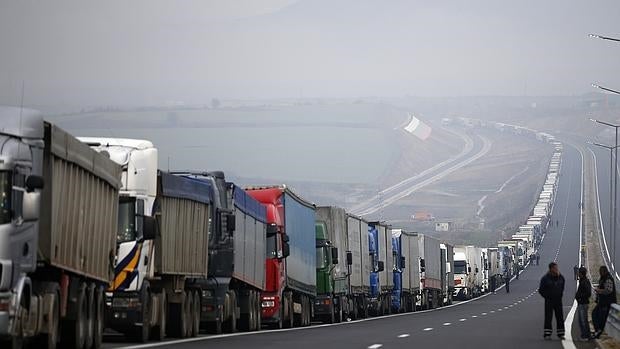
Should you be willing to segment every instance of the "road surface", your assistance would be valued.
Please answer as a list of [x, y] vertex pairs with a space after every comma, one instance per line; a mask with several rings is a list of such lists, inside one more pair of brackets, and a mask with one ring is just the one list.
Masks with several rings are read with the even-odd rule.
[[[167, 348], [220, 348], [224, 349], [249, 348], [289, 349], [342, 348], [398, 348], [407, 347], [430, 348], [451, 348], [457, 345], [464, 348], [595, 348], [594, 343], [574, 343], [570, 340], [562, 341], [555, 338], [551, 341], [543, 341], [543, 301], [536, 291], [540, 277], [546, 272], [546, 264], [553, 260], [558, 261], [567, 281], [564, 297], [564, 315], [568, 315], [571, 311], [576, 284], [573, 280], [572, 269], [578, 262], [581, 225], [580, 209], [582, 176], [581, 159], [579, 153], [571, 147], [565, 147], [563, 170], [552, 218], [554, 222], [558, 220], [561, 224], [550, 227], [541, 247], [541, 266], [528, 266], [519, 279], [511, 282], [509, 295], [502, 288], [494, 295], [487, 295], [472, 301], [431, 311], [394, 315], [340, 324], [281, 330], [275, 330], [214, 336], [203, 336], [196, 338], [138, 345], [133, 348], [150, 347], [154, 345]], [[578, 337], [576, 320], [569, 317], [572, 331], [567, 336]], [[125, 345], [125, 343], [107, 343], [106, 347], [116, 347]]]

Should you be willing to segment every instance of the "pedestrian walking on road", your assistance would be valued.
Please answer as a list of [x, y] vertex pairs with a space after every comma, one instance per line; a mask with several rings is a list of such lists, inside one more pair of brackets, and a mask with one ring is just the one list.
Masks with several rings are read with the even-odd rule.
[[540, 259], [540, 256], [537, 252], [536, 255], [536, 264], [538, 267]]
[[579, 268], [576, 264], [573, 269], [574, 273], [574, 280], [578, 280], [579, 274]]
[[505, 274], [505, 280], [506, 292], [509, 293], [510, 293], [510, 273], [507, 271]]
[[613, 277], [606, 266], [600, 266], [599, 271], [600, 277], [598, 285], [595, 289], [595, 293], [597, 294], [597, 303], [592, 312], [592, 318], [595, 331], [594, 336], [599, 339], [603, 332], [610, 309], [611, 305], [612, 304], [617, 302], [616, 295], [616, 289]]
[[544, 340], [550, 340], [553, 332], [552, 321], [555, 314], [557, 336], [563, 341], [565, 334], [562, 301], [565, 281], [564, 277], [560, 274], [559, 267], [554, 261], [549, 264], [549, 271], [541, 278], [538, 291], [545, 301], [544, 304]]
[[590, 282], [587, 276], [587, 270], [585, 267], [579, 268], [579, 282], [575, 297], [578, 304], [577, 312], [578, 318], [581, 334], [581, 341], [588, 341], [592, 339], [592, 335], [590, 332], [588, 317], [588, 310], [590, 298], [592, 294], [592, 287]]

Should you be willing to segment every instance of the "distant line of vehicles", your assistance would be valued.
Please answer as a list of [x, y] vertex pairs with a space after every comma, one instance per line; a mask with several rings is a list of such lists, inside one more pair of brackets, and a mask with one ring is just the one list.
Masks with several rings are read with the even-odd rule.
[[266, 326], [277, 328], [307, 326], [316, 321], [329, 323], [445, 306], [457, 299], [470, 299], [489, 291], [489, 281], [522, 268], [543, 237], [552, 208], [561, 162], [561, 144], [556, 142], [548, 176], [532, 215], [510, 240], [499, 242], [497, 247], [453, 246], [430, 236], [397, 229], [384, 222], [370, 222], [334, 206], [314, 206], [285, 186], [261, 186], [242, 188], [226, 180], [223, 172], [158, 170], [158, 151], [151, 142], [142, 140], [82, 137], [78, 139], [42, 119], [38, 113], [18, 108], [0, 108], [0, 339], [17, 349], [26, 341], [36, 341], [39, 347], [100, 348], [105, 327], [142, 342], [170, 337], [193, 337], [203, 330], [213, 333], [259, 330]]

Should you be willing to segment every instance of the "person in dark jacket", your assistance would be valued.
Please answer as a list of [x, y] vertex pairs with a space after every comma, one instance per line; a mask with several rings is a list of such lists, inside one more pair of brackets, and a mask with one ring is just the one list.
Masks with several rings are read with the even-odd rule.
[[587, 341], [592, 339], [592, 334], [591, 336], [588, 318], [588, 309], [590, 298], [592, 294], [592, 289], [591, 284], [587, 277], [587, 270], [584, 266], [579, 269], [579, 282], [575, 297], [578, 304], [577, 311], [579, 324], [581, 332], [581, 341]]
[[557, 263], [551, 262], [549, 265], [549, 271], [541, 278], [538, 291], [545, 300], [544, 305], [544, 340], [550, 340], [553, 331], [552, 326], [552, 320], [554, 313], [555, 315], [557, 330], [557, 336], [563, 340], [565, 335], [562, 302], [562, 298], [564, 289], [565, 279], [560, 273]]
[[599, 339], [603, 332], [610, 309], [612, 304], [617, 302], [616, 295], [616, 289], [613, 277], [606, 266], [601, 266], [599, 269], [600, 278], [599, 283], [595, 291], [597, 295], [597, 304], [593, 310], [592, 314], [592, 318], [595, 331], [594, 336]]

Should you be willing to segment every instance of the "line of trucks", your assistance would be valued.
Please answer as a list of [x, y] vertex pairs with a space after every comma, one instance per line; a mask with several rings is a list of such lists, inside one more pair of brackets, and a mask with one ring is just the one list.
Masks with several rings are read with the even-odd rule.
[[226, 180], [223, 171], [164, 171], [158, 168], [158, 150], [151, 142], [142, 140], [86, 137], [76, 138], [45, 120], [37, 113], [26, 109], [2, 107], [0, 115], [0, 345], [19, 349], [26, 342], [36, 342], [38, 347], [100, 348], [105, 328], [114, 330], [136, 341], [160, 340], [166, 337], [194, 337], [201, 331], [216, 333], [305, 326], [317, 321], [331, 323], [392, 313], [431, 309], [452, 303], [455, 298], [469, 299], [488, 291], [489, 279], [526, 262], [521, 258], [537, 247], [546, 226], [557, 182], [561, 152], [552, 160], [555, 176], [550, 173], [544, 186], [551, 185], [551, 197], [547, 200], [545, 188], [536, 207], [546, 202], [544, 213], [536, 210], [517, 235], [493, 248], [453, 246], [432, 237], [395, 228], [384, 222], [369, 222], [338, 207], [313, 205], [284, 185], [240, 187]]

